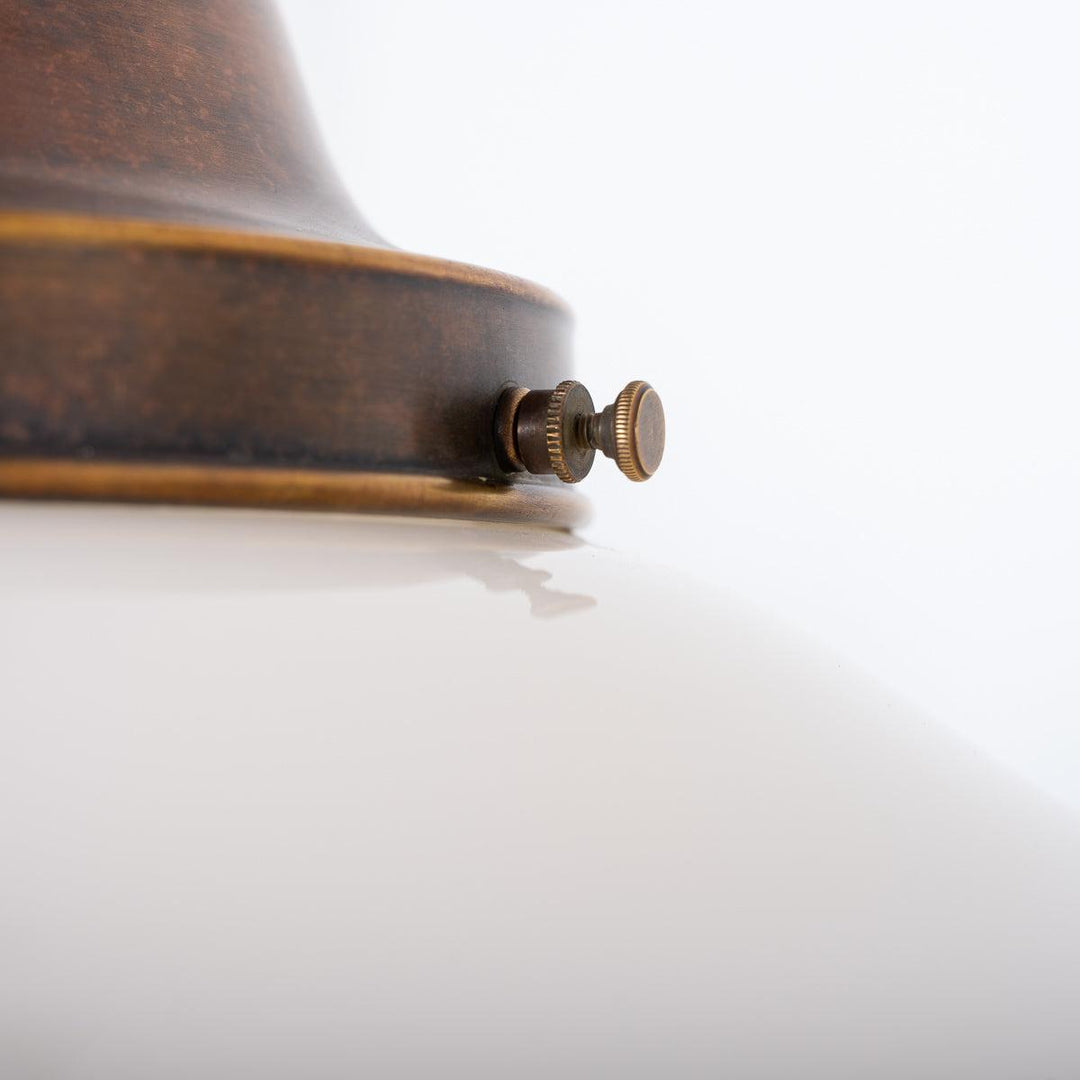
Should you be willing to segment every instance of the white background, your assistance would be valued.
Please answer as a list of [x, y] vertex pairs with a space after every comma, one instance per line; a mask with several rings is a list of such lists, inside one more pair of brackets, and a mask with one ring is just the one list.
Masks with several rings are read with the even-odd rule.
[[509, 270], [557, 289], [578, 312], [578, 377], [606, 401], [630, 378], [650, 378], [665, 397], [669, 426], [668, 459], [653, 483], [633, 487], [602, 462], [587, 483], [597, 513], [589, 538], [686, 568], [797, 623], [1060, 797], [1080, 807], [1080, 609], [1077, 393], [1080, 198], [1078, 18], [1072, 5], [969, 3], [703, 3], [284, 0], [283, 9], [331, 153], [367, 218], [396, 246]]

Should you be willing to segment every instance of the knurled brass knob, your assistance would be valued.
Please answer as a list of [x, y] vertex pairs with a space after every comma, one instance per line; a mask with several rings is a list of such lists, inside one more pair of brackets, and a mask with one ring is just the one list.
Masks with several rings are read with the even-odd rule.
[[503, 467], [510, 471], [526, 471], [536, 474], [553, 474], [566, 483], [577, 483], [590, 473], [597, 449], [616, 461], [621, 471], [633, 481], [645, 481], [657, 471], [663, 455], [665, 436], [665, 416], [659, 396], [649, 383], [639, 380], [627, 384], [613, 403], [598, 413], [587, 389], [575, 380], [565, 380], [554, 389], [537, 391], [516, 387], [503, 392], [496, 413], [496, 441]]

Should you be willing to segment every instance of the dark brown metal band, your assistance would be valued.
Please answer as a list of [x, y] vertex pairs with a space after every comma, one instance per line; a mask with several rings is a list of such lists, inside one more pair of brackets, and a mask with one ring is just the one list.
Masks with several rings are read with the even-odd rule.
[[[196, 468], [243, 466], [253, 469], [415, 474], [430, 478], [508, 482], [495, 454], [494, 417], [500, 393], [510, 385], [555, 385], [570, 369], [570, 315], [550, 293], [509, 276], [385, 249], [131, 221], [12, 213], [0, 218], [0, 457], [186, 464]], [[516, 487], [516, 500], [541, 497], [554, 480]]]

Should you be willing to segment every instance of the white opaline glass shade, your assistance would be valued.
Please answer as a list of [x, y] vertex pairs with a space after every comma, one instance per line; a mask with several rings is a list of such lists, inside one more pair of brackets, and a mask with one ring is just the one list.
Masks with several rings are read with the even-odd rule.
[[1080, 1073], [1080, 845], [1074, 819], [839, 661], [736, 599], [554, 532], [503, 527], [228, 511], [13, 504], [0, 506], [0, 652], [4, 663], [0, 769], [0, 1075], [65, 1078], [346, 1077], [1029, 1077]]

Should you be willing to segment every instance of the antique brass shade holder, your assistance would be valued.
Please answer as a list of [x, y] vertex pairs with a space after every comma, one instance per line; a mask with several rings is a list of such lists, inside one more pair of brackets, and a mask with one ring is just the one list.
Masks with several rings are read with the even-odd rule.
[[633, 383], [610, 409], [597, 413], [585, 388], [571, 382], [571, 319], [562, 301], [538, 286], [504, 274], [395, 250], [354, 210], [317, 140], [272, 4], [157, 0], [0, 0], [0, 494], [340, 509], [576, 524], [585, 516], [585, 502], [564, 485], [584, 478], [598, 448], [636, 481], [654, 473], [663, 447], [663, 410], [649, 384]]

